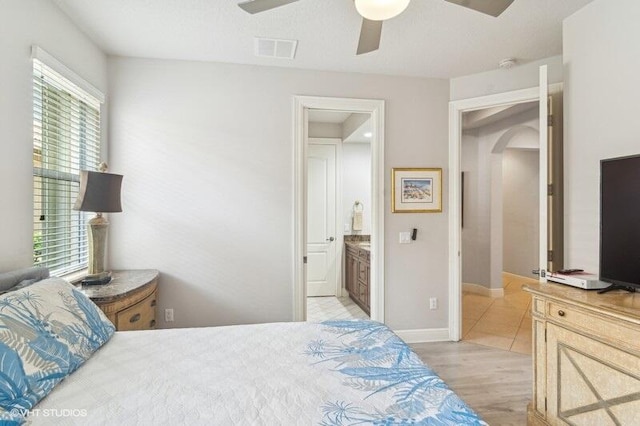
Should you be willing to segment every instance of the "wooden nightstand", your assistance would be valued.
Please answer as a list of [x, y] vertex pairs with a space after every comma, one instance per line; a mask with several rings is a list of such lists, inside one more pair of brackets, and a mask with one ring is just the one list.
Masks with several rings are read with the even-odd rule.
[[105, 285], [82, 286], [82, 290], [106, 315], [115, 326], [117, 331], [140, 330], [154, 329], [156, 322], [156, 306], [157, 284], [159, 274], [158, 270], [130, 270], [126, 271], [112, 271], [112, 282]]

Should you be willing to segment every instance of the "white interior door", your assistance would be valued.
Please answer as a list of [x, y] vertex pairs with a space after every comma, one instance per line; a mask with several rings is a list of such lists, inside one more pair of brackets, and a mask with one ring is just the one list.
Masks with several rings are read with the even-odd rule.
[[319, 144], [310, 142], [308, 146], [307, 167], [307, 296], [336, 296], [337, 277], [336, 240], [336, 187], [337, 183], [336, 174], [337, 144]]
[[540, 138], [539, 161], [539, 220], [539, 258], [538, 262], [539, 278], [540, 282], [546, 282], [548, 263], [548, 190], [549, 192], [548, 179], [549, 170], [548, 163], [548, 156], [549, 152], [548, 139], [549, 107], [548, 103], [549, 91], [548, 83], [547, 66], [545, 65], [540, 67], [539, 84], [539, 130]]

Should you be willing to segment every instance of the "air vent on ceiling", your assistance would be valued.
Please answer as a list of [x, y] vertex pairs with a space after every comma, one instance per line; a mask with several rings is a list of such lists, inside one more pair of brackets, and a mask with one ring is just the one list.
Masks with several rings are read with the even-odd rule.
[[265, 38], [255, 37], [255, 55], [259, 57], [265, 57], [289, 59], [294, 59], [298, 41], [296, 40], [271, 39]]

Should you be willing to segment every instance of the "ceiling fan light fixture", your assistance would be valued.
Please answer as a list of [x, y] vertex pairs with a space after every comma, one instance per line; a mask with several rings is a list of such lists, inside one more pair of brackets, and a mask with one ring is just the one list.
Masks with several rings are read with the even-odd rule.
[[407, 7], [410, 1], [411, 0], [355, 0], [355, 5], [359, 14], [365, 18], [370, 20], [377, 21], [387, 20], [396, 16], [403, 12]]

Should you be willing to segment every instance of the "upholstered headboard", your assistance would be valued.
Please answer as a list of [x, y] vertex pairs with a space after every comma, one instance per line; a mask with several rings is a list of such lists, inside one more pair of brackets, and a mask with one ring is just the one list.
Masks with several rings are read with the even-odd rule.
[[23, 269], [0, 273], [0, 294], [5, 292], [19, 289], [49, 277], [49, 270], [45, 267], [31, 267]]

